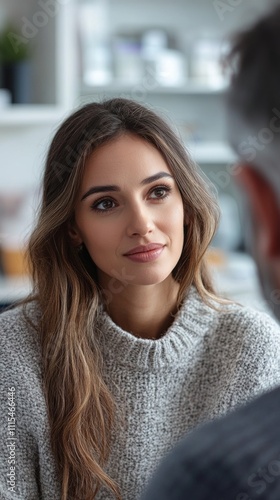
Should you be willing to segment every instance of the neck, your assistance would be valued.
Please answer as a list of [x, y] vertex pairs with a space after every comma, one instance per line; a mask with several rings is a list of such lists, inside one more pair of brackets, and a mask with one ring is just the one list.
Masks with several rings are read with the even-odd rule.
[[124, 330], [129, 332], [137, 337], [149, 339], [157, 339], [161, 337], [171, 325], [177, 310], [177, 300], [179, 288], [179, 284], [172, 278], [158, 285], [138, 286], [129, 285], [122, 292], [113, 296], [107, 305], [107, 311], [114, 322]]

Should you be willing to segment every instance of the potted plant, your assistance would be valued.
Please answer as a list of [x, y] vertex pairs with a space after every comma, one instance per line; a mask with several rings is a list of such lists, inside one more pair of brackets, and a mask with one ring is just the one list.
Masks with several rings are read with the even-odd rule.
[[5, 30], [0, 35], [0, 87], [7, 89], [11, 94], [12, 103], [16, 104], [29, 103], [30, 101], [30, 89], [31, 85], [30, 70], [30, 52], [28, 44], [23, 42], [19, 43], [14, 42], [23, 39], [12, 26], [7, 26]]

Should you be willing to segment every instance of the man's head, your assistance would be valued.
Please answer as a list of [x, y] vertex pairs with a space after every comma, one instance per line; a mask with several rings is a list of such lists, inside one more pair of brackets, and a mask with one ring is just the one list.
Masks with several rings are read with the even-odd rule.
[[236, 178], [243, 189], [246, 208], [247, 227], [245, 232], [249, 249], [257, 263], [261, 282], [264, 294], [275, 314], [280, 321], [280, 6], [259, 21], [245, 32], [241, 33], [235, 38], [230, 57], [234, 69], [231, 83], [227, 98], [228, 124], [229, 139], [238, 156], [241, 167]]

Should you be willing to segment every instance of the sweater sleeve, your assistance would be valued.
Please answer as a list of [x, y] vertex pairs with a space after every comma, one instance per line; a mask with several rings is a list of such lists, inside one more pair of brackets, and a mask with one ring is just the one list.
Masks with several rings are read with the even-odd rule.
[[35, 336], [27, 327], [19, 310], [19, 309], [0, 314], [0, 375], [1, 379], [0, 394], [0, 499], [5, 500], [30, 500], [47, 499], [46, 491], [50, 493], [50, 498], [60, 498], [54, 494], [55, 483], [49, 446], [46, 408], [42, 388], [39, 351]]
[[228, 363], [228, 371], [225, 369], [225, 375], [229, 381], [225, 385], [225, 398], [228, 399], [229, 407], [234, 407], [245, 403], [264, 392], [268, 391], [276, 386], [280, 385], [280, 329], [278, 324], [268, 314], [256, 311], [248, 307], [232, 313], [230, 321], [231, 326], [228, 335], [232, 336], [228, 344], [228, 352], [226, 349], [224, 354], [225, 362]]

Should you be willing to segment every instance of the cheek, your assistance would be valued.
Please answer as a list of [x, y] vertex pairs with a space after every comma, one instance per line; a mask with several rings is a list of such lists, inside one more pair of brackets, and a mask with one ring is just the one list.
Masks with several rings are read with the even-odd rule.
[[173, 233], [175, 232], [179, 235], [180, 233], [183, 234], [184, 228], [184, 213], [183, 206], [178, 206], [180, 207], [172, 207], [170, 210], [168, 218], [165, 220], [167, 221], [170, 228]]
[[103, 226], [99, 228], [99, 225], [94, 225], [88, 230], [84, 231], [84, 238], [85, 243], [87, 242], [90, 246], [98, 248], [105, 248], [108, 246], [108, 242], [111, 238], [112, 241], [112, 233]]
[[104, 221], [92, 222], [92, 220], [87, 224], [83, 224], [82, 232], [84, 244], [85, 244], [93, 260], [100, 259], [108, 258], [108, 257], [119, 243], [119, 237], [117, 228], [116, 224], [112, 225], [108, 224]]
[[76, 220], [76, 226], [78, 227], [79, 233], [83, 241], [87, 248], [92, 247], [101, 243], [103, 238], [101, 238], [100, 228], [95, 224], [93, 224], [91, 217], [86, 214], [81, 213], [77, 212], [75, 220]]

